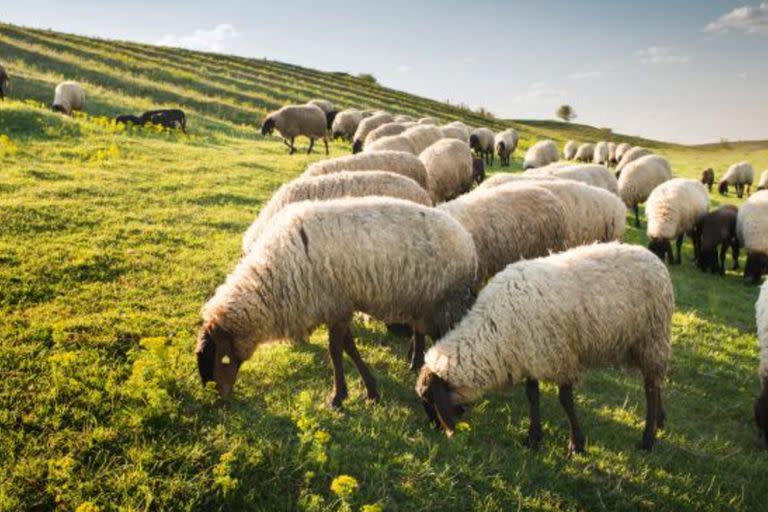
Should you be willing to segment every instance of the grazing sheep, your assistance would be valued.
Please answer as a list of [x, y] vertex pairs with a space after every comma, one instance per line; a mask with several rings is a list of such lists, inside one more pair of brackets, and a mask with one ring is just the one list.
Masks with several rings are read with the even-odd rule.
[[[664, 182], [659, 185], [651, 192], [646, 203], [647, 233], [649, 240], [649, 249], [663, 261], [666, 254], [669, 263], [682, 264], [681, 247], [686, 233], [692, 238], [695, 256], [698, 257], [698, 242], [693, 232], [695, 225], [700, 218], [707, 214], [709, 203], [709, 197], [705, 187], [697, 180], [681, 178], [676, 178]], [[677, 257], [674, 261], [670, 242], [676, 238]]]
[[326, 200], [347, 197], [381, 196], [398, 198], [427, 206], [432, 206], [432, 201], [428, 193], [414, 180], [398, 174], [382, 171], [360, 172], [349, 171], [325, 175], [298, 178], [283, 185], [275, 192], [267, 204], [261, 209], [257, 218], [243, 235], [243, 254], [247, 254], [255, 242], [269, 225], [270, 220], [287, 205], [306, 200]]
[[335, 173], [343, 171], [384, 171], [393, 172], [411, 178], [426, 190], [427, 184], [427, 171], [421, 160], [413, 154], [406, 152], [383, 151], [371, 153], [363, 153], [355, 155], [350, 155], [323, 160], [309, 165], [303, 176], [316, 176]]
[[542, 140], [529, 147], [524, 157], [523, 169], [526, 169], [542, 167], [557, 161], [559, 158], [559, 152], [555, 143], [550, 140]]
[[166, 128], [180, 128], [186, 135], [186, 117], [184, 112], [179, 109], [162, 109], [144, 112], [139, 118], [140, 124], [143, 125], [149, 123], [162, 126]]
[[334, 119], [331, 129], [333, 139], [342, 138], [345, 140], [351, 141], [359, 125], [363, 118], [363, 112], [355, 109], [347, 109], [338, 113]]
[[609, 165], [609, 147], [607, 141], [600, 141], [594, 146], [593, 155], [593, 163], [601, 165]]
[[653, 154], [650, 150], [642, 147], [636, 146], [626, 151], [621, 158], [616, 168], [616, 173], [617, 179], [624, 168], [624, 167], [633, 161], [645, 156]]
[[744, 194], [746, 184], [746, 192], [748, 197], [754, 178], [754, 170], [751, 164], [747, 162], [740, 162], [730, 166], [719, 182], [719, 188], [718, 190], [721, 195], [727, 195], [729, 185], [734, 185], [737, 193], [737, 198], [742, 198]]
[[513, 128], [509, 128], [495, 135], [495, 149], [500, 161], [500, 166], [510, 166], [510, 157], [516, 149], [519, 138], [517, 133]]
[[144, 125], [143, 124], [140, 118], [136, 116], [127, 114], [119, 115], [115, 118], [115, 123], [122, 124]]
[[467, 125], [461, 121], [456, 120], [449, 123], [444, 126], [448, 126], [455, 127], [463, 129], [466, 133], [467, 139], [473, 130]]
[[625, 366], [639, 369], [643, 376], [647, 409], [641, 448], [650, 451], [654, 445], [656, 429], [664, 427], [665, 415], [661, 398], [661, 387], [667, 371], [670, 353], [671, 321], [674, 310], [674, 291], [668, 271], [651, 253], [635, 245], [610, 243], [584, 246], [558, 254], [513, 264], [494, 276], [480, 293], [475, 304], [459, 324], [428, 351], [416, 385], [416, 390], [430, 419], [450, 437], [455, 432], [454, 413], [462, 406], [490, 391], [526, 381], [526, 392], [530, 405], [530, 424], [526, 445], [534, 448], [541, 443], [542, 431], [539, 410], [539, 380], [549, 381], [558, 384], [560, 402], [568, 417], [570, 425], [569, 451], [584, 452], [585, 440], [574, 411], [573, 389], [586, 369], [608, 365]]
[[478, 254], [478, 266], [477, 283], [478, 289], [488, 279], [509, 264], [524, 258], [531, 258], [548, 254], [552, 251], [562, 251], [571, 236], [568, 227], [568, 220], [564, 205], [554, 194], [542, 188], [517, 186], [513, 187], [500, 186], [488, 189], [480, 189], [438, 206], [439, 210], [448, 213], [459, 221], [472, 236]]
[[5, 68], [0, 64], [0, 100], [4, 100], [6, 96], [7, 96], [9, 92], [10, 80], [9, 76]]
[[403, 134], [398, 135], [385, 136], [369, 144], [366, 144], [363, 151], [366, 153], [381, 151], [398, 151], [411, 153], [418, 156], [418, 151], [410, 138]]
[[424, 125], [438, 126], [440, 124], [439, 120], [433, 117], [423, 117], [419, 119], [418, 118], [417, 124]]
[[353, 137], [353, 141], [352, 152], [355, 153], [362, 151], [365, 139], [370, 132], [384, 124], [394, 122], [394, 119], [392, 115], [386, 112], [378, 112], [361, 120]]
[[757, 186], [757, 190], [763, 190], [768, 189], [768, 170], [765, 170], [761, 173], [760, 178]]
[[342, 361], [344, 350], [351, 357], [364, 381], [368, 399], [376, 400], [379, 396], [374, 378], [358, 353], [350, 329], [353, 312], [365, 313], [386, 323], [402, 323], [414, 326], [415, 331], [436, 337], [447, 332], [469, 307], [472, 299], [471, 288], [476, 275], [477, 259], [471, 236], [450, 216], [438, 210], [398, 199], [377, 197], [296, 202], [283, 208], [251, 249], [203, 308], [203, 324], [196, 346], [198, 368], [203, 384], [213, 380], [220, 395], [225, 398], [232, 390], [240, 365], [251, 356], [259, 344], [279, 338], [304, 339], [319, 325], [327, 324], [329, 328], [329, 349], [334, 371], [334, 392], [330, 403], [337, 408], [348, 394]]
[[707, 186], [709, 192], [711, 192], [712, 187], [714, 183], [715, 174], [713, 168], [708, 168], [701, 172], [701, 183]]
[[402, 134], [405, 137], [409, 138], [414, 145], [417, 155], [421, 153], [437, 141], [442, 139], [442, 133], [438, 127], [430, 124], [418, 124], [405, 130]]
[[52, 111], [63, 113], [71, 116], [73, 111], [79, 111], [83, 109], [85, 105], [85, 91], [79, 83], [72, 81], [67, 81], [58, 84], [55, 89], [54, 99], [51, 105]]
[[314, 105], [321, 109], [324, 113], [326, 117], [326, 127], [328, 131], [332, 131], [332, 126], [335, 119], [339, 112], [335, 107], [333, 103], [328, 100], [322, 99], [314, 99], [307, 102], [307, 105]]
[[[696, 224], [694, 230], [694, 236], [697, 240], [698, 252], [697, 265], [701, 271], [721, 274], [725, 274], [725, 261], [728, 248], [732, 248], [733, 270], [738, 269], [739, 245], [736, 231], [738, 208], [732, 205], [726, 205], [701, 217]], [[718, 258], [717, 247], [720, 246], [720, 253]]]
[[573, 140], [569, 140], [564, 146], [563, 153], [563, 160], [574, 160], [579, 144]]
[[525, 173], [521, 174], [513, 173], [497, 173], [483, 182], [478, 188], [490, 188], [505, 184], [516, 183], [534, 184], [538, 182], [543, 181], [558, 179], [549, 174], [534, 175]]
[[369, 133], [366, 137], [364, 143], [364, 148], [381, 138], [394, 135], [399, 135], [408, 128], [413, 125], [413, 123], [403, 122], [405, 123], [397, 122], [392, 122], [381, 125]]
[[763, 275], [768, 269], [768, 191], [759, 191], [751, 196], [740, 209], [737, 218], [737, 233], [739, 245], [747, 250], [747, 259], [744, 269], [744, 279], [755, 284], [759, 283]]
[[454, 139], [443, 139], [436, 142], [423, 151], [419, 156], [427, 171], [427, 190], [434, 203], [445, 202], [469, 191], [473, 182], [473, 167], [471, 151], [465, 143]]
[[325, 153], [329, 155], [326, 120], [324, 112], [319, 107], [312, 105], [289, 105], [269, 114], [265, 119], [261, 127], [262, 135], [270, 134], [276, 129], [282, 135], [284, 144], [289, 147], [289, 154], [294, 154], [296, 150], [294, 143], [296, 136], [306, 136], [310, 141], [307, 153], [311, 153], [316, 139], [322, 139], [325, 146]]
[[616, 166], [618, 162], [617, 155], [616, 157], [617, 144], [614, 142], [608, 142], [608, 148], [609, 152], [608, 163], [609, 166]]
[[632, 148], [631, 144], [625, 142], [617, 145], [616, 150], [616, 157], [617, 163], [620, 162], [624, 154]]
[[647, 155], [629, 163], [621, 174], [618, 181], [619, 195], [627, 207], [633, 209], [635, 216], [635, 226], [639, 227], [639, 204], [645, 202], [655, 187], [672, 178], [670, 165], [666, 159], [657, 155]]
[[475, 183], [479, 186], [485, 179], [486, 175], [484, 162], [480, 159], [472, 157], [472, 178]]
[[409, 115], [401, 114], [399, 114], [394, 116], [394, 121], [400, 123], [407, 123], [405, 122], [411, 123], [411, 122], [415, 123], [416, 122], [415, 118]]
[[754, 405], [754, 413], [759, 433], [763, 438], [768, 448], [768, 282], [761, 287], [759, 296], [756, 305], [756, 313], [757, 333], [759, 348], [759, 374], [761, 389], [761, 393]]
[[477, 157], [483, 159], [487, 165], [493, 165], [493, 159], [495, 136], [493, 131], [485, 127], [481, 127], [472, 131], [469, 138], [469, 145], [475, 153]]
[[463, 127], [449, 124], [439, 127], [443, 138], [449, 138], [459, 140], [465, 143], [465, 144], [469, 144], [469, 135], [467, 130]]
[[567, 165], [558, 165], [556, 164], [540, 168], [532, 169], [525, 171], [524, 176], [544, 178], [557, 178], [578, 181], [600, 188], [602, 188], [614, 194], [618, 194], [618, 183], [614, 175], [604, 166], [593, 164]]
[[592, 162], [594, 155], [595, 145], [591, 143], [582, 143], [578, 148], [575, 157], [576, 160], [586, 163]]

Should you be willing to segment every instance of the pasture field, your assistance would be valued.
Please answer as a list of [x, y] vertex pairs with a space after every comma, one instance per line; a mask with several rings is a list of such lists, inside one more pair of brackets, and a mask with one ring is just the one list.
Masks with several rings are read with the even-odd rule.
[[[566, 456], [568, 426], [552, 385], [542, 389], [545, 442], [537, 452], [522, 447], [527, 427], [527, 404], [522, 386], [488, 396], [468, 410], [465, 429], [449, 440], [429, 427], [413, 390], [415, 375], [406, 368], [407, 343], [387, 335], [381, 323], [356, 323], [355, 336], [381, 387], [381, 404], [364, 403], [361, 381], [349, 363], [350, 396], [340, 413], [325, 406], [332, 382], [322, 328], [307, 343], [262, 346], [243, 368], [231, 400], [221, 404], [212, 388], [201, 387], [193, 352], [201, 305], [238, 261], [242, 234], [275, 189], [324, 155], [288, 155], [281, 141], [257, 134], [263, 113], [282, 104], [324, 96], [343, 106], [367, 106], [522, 131], [523, 140], [513, 162], [518, 169], [524, 148], [539, 138], [597, 140], [607, 133], [581, 124], [490, 120], [469, 111], [370, 84], [363, 79], [277, 63], [87, 38], [0, 24], [0, 56], [13, 77], [12, 97], [0, 106], [0, 510], [516, 510], [765, 510], [768, 493], [768, 455], [753, 423], [752, 404], [759, 391], [754, 306], [758, 291], [730, 270], [725, 277], [701, 274], [693, 265], [691, 244], [686, 243], [683, 266], [670, 269], [676, 290], [672, 366], [664, 391], [669, 423], [652, 455], [637, 450], [645, 409], [639, 375], [616, 370], [592, 371], [577, 389], [577, 409], [588, 439], [586, 456]], [[731, 143], [691, 147], [610, 135], [618, 141], [642, 142], [670, 159], [675, 176], [695, 177], [709, 165], [720, 175], [729, 164], [747, 158], [758, 172], [768, 167], [768, 143]], [[123, 129], [100, 117], [176, 105], [188, 112], [191, 136], [153, 129]], [[88, 91], [88, 114], [66, 119], [47, 110], [55, 83], [64, 77], [81, 81]], [[629, 226], [626, 241], [646, 244], [644, 231]], [[332, 156], [349, 153], [348, 143], [333, 142]], [[712, 206], [738, 200], [712, 192]]]

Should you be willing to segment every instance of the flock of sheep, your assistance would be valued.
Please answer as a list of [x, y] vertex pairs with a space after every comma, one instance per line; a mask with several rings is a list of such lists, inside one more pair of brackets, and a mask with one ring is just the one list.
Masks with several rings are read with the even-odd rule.
[[[680, 247], [686, 233], [692, 238], [697, 262], [702, 269], [724, 270], [716, 249], [743, 245], [748, 253], [746, 276], [758, 282], [768, 263], [768, 190], [755, 193], [740, 210], [728, 206], [709, 213], [708, 189], [698, 180], [673, 178], [668, 160], [644, 148], [606, 142], [564, 145], [563, 157], [583, 163], [561, 162], [559, 149], [552, 140], [537, 141], [524, 155], [524, 173], [500, 173], [485, 181], [484, 166], [496, 156], [507, 166], [519, 140], [512, 128], [497, 134], [486, 128], [472, 129], [457, 120], [441, 126], [435, 118], [415, 119], [382, 111], [335, 110], [330, 102], [316, 99], [308, 104], [286, 106], [264, 118], [262, 134], [278, 131], [293, 154], [297, 136], [310, 138], [309, 153], [316, 139], [344, 138], [352, 143], [353, 154], [311, 163], [300, 177], [280, 187], [245, 233], [240, 262], [203, 308], [203, 324], [195, 347], [202, 383], [213, 381], [222, 398], [231, 393], [241, 364], [265, 341], [287, 338], [303, 341], [319, 325], [327, 325], [334, 384], [330, 405], [340, 407], [348, 394], [342, 361], [346, 352], [362, 377], [368, 399], [379, 399], [376, 381], [356, 347], [350, 326], [354, 313], [364, 313], [383, 322], [398, 336], [412, 336], [410, 362], [419, 372], [415, 388], [429, 418], [450, 437], [462, 408], [486, 392], [525, 380], [531, 420], [527, 444], [535, 447], [542, 439], [539, 405], [539, 380], [555, 382], [571, 427], [569, 449], [581, 453], [585, 439], [574, 410], [573, 387], [587, 368], [611, 364], [639, 369], [643, 377], [647, 407], [642, 447], [650, 451], [665, 418], [660, 389], [669, 364], [674, 292], [664, 261], [681, 263]], [[650, 250], [622, 243], [628, 207], [634, 209], [637, 223], [640, 203], [645, 203]], [[754, 414], [768, 437], [768, 311], [761, 330], [763, 390]], [[728, 172], [721, 182], [721, 191], [744, 181]], [[435, 342], [425, 354], [426, 336]], [[768, 310], [768, 284], [763, 299]]]

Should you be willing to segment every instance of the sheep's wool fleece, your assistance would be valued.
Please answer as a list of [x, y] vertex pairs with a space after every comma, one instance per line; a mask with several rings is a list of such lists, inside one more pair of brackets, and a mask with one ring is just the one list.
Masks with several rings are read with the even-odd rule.
[[419, 156], [427, 171], [427, 189], [434, 203], [451, 199], [469, 190], [472, 182], [472, 155], [468, 145], [456, 139], [443, 139], [436, 142], [423, 151]]
[[661, 379], [665, 374], [670, 351], [670, 326], [674, 305], [673, 287], [666, 267], [654, 254], [639, 246], [612, 243], [584, 246], [547, 257], [515, 263], [493, 277], [481, 292], [475, 304], [459, 325], [431, 348], [426, 355], [425, 367], [446, 381], [451, 386], [455, 403], [466, 403], [478, 397], [485, 391], [516, 383], [527, 377], [563, 384], [577, 383], [585, 368], [607, 365], [625, 365], [639, 368], [644, 374]]
[[659, 155], [647, 155], [629, 163], [622, 172], [618, 180], [619, 194], [626, 205], [630, 207], [643, 202], [648, 198], [653, 189], [662, 183], [672, 178], [671, 169], [667, 160]]
[[768, 280], [761, 287], [760, 293], [756, 305], [756, 314], [757, 332], [759, 347], [759, 356], [760, 360], [759, 371], [759, 375], [762, 381], [768, 380]]
[[754, 170], [751, 164], [747, 162], [740, 162], [730, 166], [722, 178], [720, 182], [725, 182], [730, 185], [741, 184], [752, 184], [754, 177]]
[[761, 173], [760, 178], [758, 184], [758, 188], [768, 188], [768, 170], [765, 170]]
[[327, 120], [324, 112], [317, 105], [287, 105], [267, 117], [274, 120], [277, 131], [285, 138], [291, 138], [301, 135], [313, 138], [324, 138], [327, 134]]
[[619, 163], [616, 168], [617, 172], [622, 171], [626, 165], [635, 160], [645, 156], [653, 154], [650, 150], [639, 146], [635, 146], [630, 149], [626, 150], [623, 154]]
[[409, 177], [426, 189], [427, 183], [427, 171], [421, 160], [415, 155], [409, 152], [393, 151], [377, 151], [369, 153], [362, 153], [323, 160], [311, 164], [303, 174], [305, 176], [315, 176], [345, 171], [389, 171]]
[[737, 220], [737, 232], [740, 243], [747, 251], [768, 254], [768, 190], [763, 190], [753, 194], [739, 209]]
[[657, 186], [651, 193], [646, 204], [647, 228], [647, 234], [650, 239], [661, 239], [672, 240], [680, 235], [691, 231], [698, 219], [707, 213], [709, 205], [709, 197], [706, 187], [697, 180], [681, 178], [677, 178], [665, 182]]
[[475, 249], [470, 235], [452, 217], [435, 209], [392, 198], [366, 197], [294, 203], [283, 208], [236, 267], [203, 308], [203, 321], [218, 324], [233, 336], [236, 348], [243, 358], [250, 357], [257, 343], [280, 338], [303, 338], [320, 324], [348, 320], [356, 310], [388, 323], [417, 323], [433, 313], [429, 309], [459, 290], [469, 289], [474, 283], [477, 265]]

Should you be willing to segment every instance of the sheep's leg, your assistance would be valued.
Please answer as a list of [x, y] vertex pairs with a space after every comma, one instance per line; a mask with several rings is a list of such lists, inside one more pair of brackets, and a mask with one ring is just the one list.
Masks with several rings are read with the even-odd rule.
[[572, 385], [559, 385], [559, 400], [567, 415], [570, 424], [569, 453], [585, 453], [585, 437], [582, 432], [575, 413], [573, 397], [573, 389]]
[[291, 137], [289, 146], [290, 150], [289, 153], [290, 155], [294, 154], [296, 150], [295, 147], [294, 142], [295, 138], [293, 137]]
[[328, 141], [327, 137], [325, 138], [323, 138], [323, 140], [325, 148], [325, 154], [328, 155], [329, 155], [329, 150]]
[[343, 336], [344, 349], [353, 361], [364, 383], [367, 394], [367, 399], [378, 402], [379, 394], [376, 388], [376, 382], [369, 369], [357, 350], [356, 345], [348, 324], [345, 327], [345, 332]]
[[635, 227], [639, 228], [640, 227], [639, 216], [639, 204], [636, 203], [633, 208], [634, 209], [635, 219]]
[[676, 264], [680, 265], [682, 262], [681, 253], [681, 249], [684, 239], [685, 234], [681, 234], [677, 239], [676, 242], [677, 256], [676, 260]]
[[722, 276], [725, 272], [725, 263], [727, 252], [729, 245], [729, 241], [724, 241], [721, 246], [720, 251], [718, 263], [718, 271]]
[[340, 408], [344, 399], [347, 397], [348, 393], [344, 372], [343, 363], [344, 337], [343, 329], [345, 324], [334, 324], [329, 326], [329, 344], [328, 348], [329, 354], [332, 364], [334, 376], [334, 388], [333, 395], [329, 403], [332, 408]]
[[657, 384], [656, 389], [656, 410], [657, 414], [656, 419], [656, 424], [657, 430], [663, 430], [665, 427], [666, 419], [666, 415], [662, 400], [661, 391], [661, 386]]
[[740, 250], [738, 239], [734, 236], [731, 241], [732, 256], [733, 262], [733, 270], [739, 269], [739, 248]]
[[524, 444], [529, 448], [537, 448], [540, 444], [542, 437], [542, 432], [540, 412], [539, 391], [539, 383], [537, 379], [528, 378], [526, 381], [526, 393], [529, 403], [529, 410], [530, 424], [527, 438]]
[[414, 331], [412, 344], [410, 369], [417, 371], [423, 366], [424, 362], [425, 342], [425, 338], [424, 334], [417, 331]]
[[315, 140], [314, 138], [310, 138], [310, 142], [309, 147], [307, 153], [307, 154], [311, 154], [314, 144]]
[[646, 377], [644, 383], [647, 406], [646, 423], [641, 444], [642, 449], [648, 451], [652, 450], [655, 439], [655, 434], [658, 420], [657, 415], [659, 408], [658, 399], [660, 396], [659, 387], [654, 379]]

